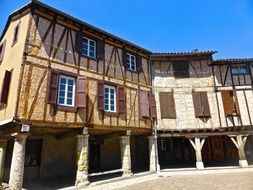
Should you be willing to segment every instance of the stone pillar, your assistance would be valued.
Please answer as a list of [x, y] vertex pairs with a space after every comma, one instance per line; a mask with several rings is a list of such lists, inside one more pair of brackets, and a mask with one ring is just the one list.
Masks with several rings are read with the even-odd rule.
[[160, 166], [158, 160], [158, 156], [157, 141], [157, 137], [153, 136], [149, 136], [148, 138], [149, 142], [149, 151], [150, 165], [149, 167], [150, 171], [160, 171]]
[[90, 184], [89, 180], [88, 179], [88, 172], [89, 160], [88, 162], [89, 154], [89, 135], [88, 134], [84, 134], [80, 135], [77, 135], [77, 170], [75, 186], [86, 186]]
[[131, 162], [130, 144], [130, 137], [128, 134], [127, 136], [123, 136], [119, 137], [122, 139], [120, 139], [121, 147], [121, 155], [122, 165], [123, 177], [131, 176], [132, 175]]
[[3, 180], [4, 169], [5, 159], [6, 150], [7, 140], [7, 139], [0, 139], [0, 188]]
[[16, 133], [13, 135], [15, 138], [12, 159], [10, 171], [9, 186], [9, 188], [13, 190], [17, 190], [22, 189], [23, 177], [24, 170], [25, 154], [25, 150], [26, 140], [28, 136], [28, 133]]
[[196, 139], [195, 137], [193, 142], [193, 139], [190, 139], [189, 138], [190, 142], [195, 150], [196, 154], [196, 168], [199, 170], [203, 170], [204, 168], [204, 164], [203, 164], [201, 151], [204, 143], [205, 142], [205, 138], [204, 137], [201, 141], [200, 137], [196, 137]]
[[245, 153], [244, 148], [247, 138], [247, 136], [242, 137], [241, 135], [236, 135], [238, 136], [230, 136], [230, 138], [235, 145], [238, 150], [239, 162], [239, 166], [243, 168], [248, 167], [248, 164]]

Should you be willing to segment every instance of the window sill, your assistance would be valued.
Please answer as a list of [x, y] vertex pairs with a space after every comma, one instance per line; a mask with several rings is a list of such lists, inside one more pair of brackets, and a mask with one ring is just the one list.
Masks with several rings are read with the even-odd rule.
[[86, 58], [90, 60], [98, 61], [100, 59], [95, 58], [97, 57], [92, 57], [85, 55], [84, 55], [80, 53], [80, 56]]
[[241, 116], [240, 115], [239, 113], [235, 113], [231, 114], [227, 114], [226, 117]]
[[65, 111], [72, 112], [76, 112], [77, 110], [77, 108], [76, 107], [72, 107], [60, 105], [57, 105], [56, 109], [60, 111]]
[[104, 115], [107, 116], [115, 116], [115, 117], [119, 115], [119, 113], [115, 112], [104, 111]]

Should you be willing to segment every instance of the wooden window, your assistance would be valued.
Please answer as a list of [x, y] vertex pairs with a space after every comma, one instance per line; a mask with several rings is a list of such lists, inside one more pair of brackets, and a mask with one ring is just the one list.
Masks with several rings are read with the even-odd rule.
[[139, 94], [139, 104], [140, 112], [140, 116], [144, 118], [148, 118], [150, 117], [149, 108], [149, 92], [144, 91], [140, 91]]
[[63, 75], [60, 75], [59, 80], [58, 100], [58, 105], [67, 106], [75, 107], [75, 78]]
[[74, 74], [72, 75], [66, 72], [62, 71], [62, 72], [56, 70], [52, 70], [54, 71], [51, 71], [51, 77], [50, 82], [48, 99], [48, 103], [54, 105], [58, 105], [59, 108], [63, 110], [70, 111], [76, 111], [76, 108], [85, 108], [86, 106], [86, 78], [82, 76], [77, 76]]
[[126, 100], [124, 88], [123, 86], [104, 81], [99, 81], [98, 84], [98, 96], [97, 109], [100, 111], [104, 111], [108, 114], [113, 115], [122, 114], [126, 113]]
[[6, 44], [6, 40], [4, 40], [2, 44], [0, 46], [0, 63], [3, 61], [5, 49]]
[[249, 69], [247, 65], [232, 65], [231, 67], [231, 71], [232, 75], [242, 75], [249, 74]]
[[175, 105], [174, 96], [172, 92], [161, 92], [159, 93], [160, 109], [161, 115], [161, 119], [176, 119], [176, 112]]
[[104, 88], [104, 111], [109, 112], [116, 112], [116, 88], [113, 86], [105, 85]]
[[240, 114], [239, 109], [238, 101], [237, 96], [235, 91], [229, 90], [227, 91], [221, 91], [222, 98], [223, 102], [224, 110], [226, 116], [238, 115]]
[[135, 72], [140, 72], [144, 71], [142, 69], [142, 58], [140, 56], [134, 55], [125, 51], [126, 50], [122, 50], [122, 54], [123, 66], [128, 70]]
[[12, 47], [15, 43], [16, 45], [17, 40], [18, 42], [19, 28], [20, 24], [19, 24], [15, 27], [14, 32], [13, 40]]
[[194, 107], [195, 112], [195, 116], [196, 118], [201, 117], [211, 117], [209, 105], [208, 99], [207, 92], [193, 92], [192, 95]]
[[93, 36], [89, 37], [85, 35], [85, 37], [84, 37], [82, 32], [77, 32], [76, 35], [76, 45], [75, 50], [81, 55], [86, 57], [96, 59], [94, 58], [100, 59], [104, 59], [104, 47], [105, 49], [104, 41], [97, 39], [93, 39]]
[[173, 65], [174, 76], [177, 78], [185, 78], [189, 77], [189, 61], [174, 61], [172, 65]]
[[12, 72], [10, 71], [5, 71], [5, 75], [3, 81], [1, 94], [0, 101], [1, 104], [7, 104], [8, 100], [10, 85]]

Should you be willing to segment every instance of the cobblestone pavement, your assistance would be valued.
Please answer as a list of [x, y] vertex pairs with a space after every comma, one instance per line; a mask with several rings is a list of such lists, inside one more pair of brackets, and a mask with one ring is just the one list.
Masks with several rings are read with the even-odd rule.
[[162, 177], [133, 185], [124, 188], [120, 188], [120, 190], [253, 190], [253, 172], [249, 171], [250, 172], [227, 173], [205, 174], [186, 175], [180, 176]]

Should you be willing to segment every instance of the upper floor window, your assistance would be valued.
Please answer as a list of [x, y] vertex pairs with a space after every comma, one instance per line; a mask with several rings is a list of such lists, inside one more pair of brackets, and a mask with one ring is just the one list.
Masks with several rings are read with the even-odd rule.
[[82, 55], [94, 58], [96, 58], [96, 43], [95, 41], [85, 37], [84, 36], [81, 44], [81, 53]]
[[14, 45], [18, 40], [19, 28], [20, 24], [19, 24], [15, 27], [14, 32], [13, 41], [12, 45]]
[[75, 78], [66, 76], [64, 75], [60, 75], [59, 82], [58, 102], [59, 105], [68, 106], [74, 106], [75, 88]]
[[8, 100], [10, 85], [12, 72], [11, 71], [7, 71], [6, 69], [5, 74], [3, 80], [2, 87], [2, 91], [0, 93], [1, 94], [0, 97], [0, 104], [7, 104]]
[[116, 88], [114, 86], [110, 86], [106, 85], [104, 87], [104, 110], [108, 112], [116, 112]]
[[133, 71], [136, 71], [136, 64], [137, 66], [136, 60], [136, 56], [135, 56], [131, 54], [127, 53], [127, 68]]
[[3, 61], [5, 49], [6, 41], [5, 39], [2, 44], [0, 46], [0, 63]]
[[249, 69], [247, 65], [232, 65], [231, 67], [231, 71], [233, 75], [248, 74], [249, 74]]
[[226, 116], [238, 115], [240, 114], [239, 110], [239, 106], [237, 96], [235, 91], [229, 90], [223, 90], [225, 91], [221, 91], [222, 98], [223, 102], [224, 110]]
[[189, 77], [189, 61], [174, 61], [172, 65], [173, 65], [174, 76], [177, 78], [185, 78]]

